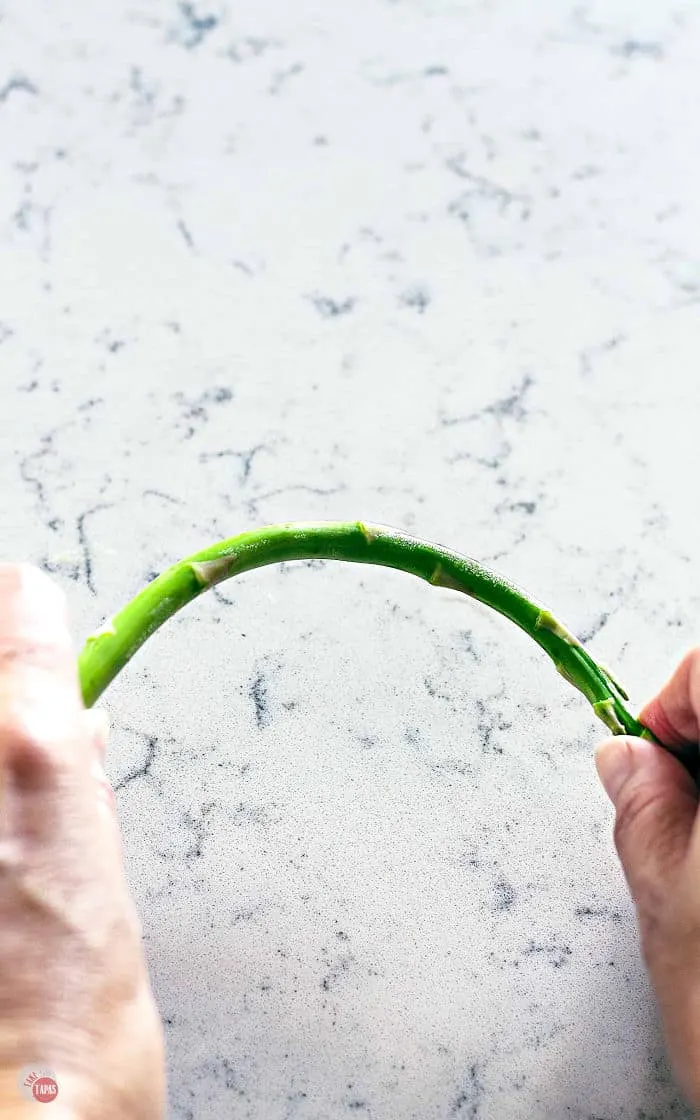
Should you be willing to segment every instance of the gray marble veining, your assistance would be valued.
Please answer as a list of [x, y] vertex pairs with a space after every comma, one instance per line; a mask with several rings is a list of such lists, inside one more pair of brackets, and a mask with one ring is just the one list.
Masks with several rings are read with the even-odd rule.
[[[276, 520], [356, 517], [393, 524], [479, 557], [534, 591], [614, 668], [641, 702], [700, 633], [700, 521], [697, 510], [700, 224], [697, 201], [700, 17], [696, 4], [419, 0], [208, 2], [15, 0], [0, 7], [0, 414], [3, 556], [41, 563], [68, 591], [80, 637], [171, 561], [215, 539]], [[603, 728], [523, 634], [470, 602], [391, 572], [314, 562], [250, 573], [197, 603], [154, 638], [104, 698], [114, 729], [109, 764], [169, 1051], [172, 1117], [266, 1120], [647, 1120], [688, 1116], [668, 1073], [627, 896], [611, 845], [611, 813], [594, 775], [591, 751]]]

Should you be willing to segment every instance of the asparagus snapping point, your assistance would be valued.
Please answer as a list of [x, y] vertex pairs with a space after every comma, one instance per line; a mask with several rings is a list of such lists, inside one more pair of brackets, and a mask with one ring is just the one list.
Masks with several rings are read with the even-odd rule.
[[387, 526], [357, 522], [293, 522], [252, 530], [214, 545], [170, 567], [146, 586], [136, 597], [87, 640], [79, 658], [79, 675], [85, 705], [90, 708], [141, 646], [169, 618], [209, 588], [226, 579], [272, 563], [321, 558], [389, 567], [416, 576], [435, 586], [456, 589], [502, 614], [526, 632], [550, 657], [560, 674], [586, 697], [597, 715], [614, 734], [640, 735], [646, 731], [625, 706], [626, 695], [607, 670], [597, 663], [576, 637], [545, 608], [508, 581], [468, 557]]

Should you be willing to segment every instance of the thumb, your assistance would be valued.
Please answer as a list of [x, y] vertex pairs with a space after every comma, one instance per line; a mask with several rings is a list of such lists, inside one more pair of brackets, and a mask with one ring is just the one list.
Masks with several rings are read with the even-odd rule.
[[619, 736], [601, 743], [596, 752], [596, 765], [600, 779], [615, 808], [615, 843], [634, 901], [643, 906], [653, 904], [661, 889], [669, 884], [669, 878], [684, 859], [688, 849], [698, 806], [698, 789], [681, 763], [661, 747], [647, 740], [626, 736]]

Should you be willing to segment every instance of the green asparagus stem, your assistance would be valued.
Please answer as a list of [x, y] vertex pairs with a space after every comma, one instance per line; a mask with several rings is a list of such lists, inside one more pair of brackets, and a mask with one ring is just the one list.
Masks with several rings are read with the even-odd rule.
[[209, 588], [237, 574], [274, 563], [315, 558], [381, 565], [410, 573], [437, 587], [459, 591], [498, 611], [530, 635], [552, 659], [557, 670], [588, 699], [598, 717], [613, 734], [652, 735], [626, 708], [627, 695], [605, 667], [595, 661], [582, 645], [545, 607], [528, 597], [514, 585], [465, 556], [389, 527], [361, 522], [302, 522], [281, 524], [247, 532], [216, 544], [174, 565], [148, 584], [134, 599], [97, 632], [88, 637], [79, 659], [79, 673], [85, 706], [90, 708], [143, 644], [166, 620]]

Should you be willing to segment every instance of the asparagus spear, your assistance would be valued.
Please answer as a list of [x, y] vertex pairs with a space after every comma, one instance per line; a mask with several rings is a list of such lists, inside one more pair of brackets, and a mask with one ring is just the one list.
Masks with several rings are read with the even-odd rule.
[[655, 738], [627, 709], [628, 696], [603, 665], [595, 661], [578, 639], [544, 607], [506, 580], [467, 557], [387, 526], [360, 522], [300, 522], [275, 525], [246, 532], [216, 544], [177, 563], [152, 581], [97, 632], [89, 636], [79, 657], [79, 673], [85, 706], [90, 708], [145, 641], [171, 616], [211, 587], [237, 574], [273, 563], [314, 558], [381, 565], [410, 573], [437, 587], [457, 590], [500, 612], [529, 634], [550, 657], [558, 671], [584, 695], [612, 734], [626, 734]]

